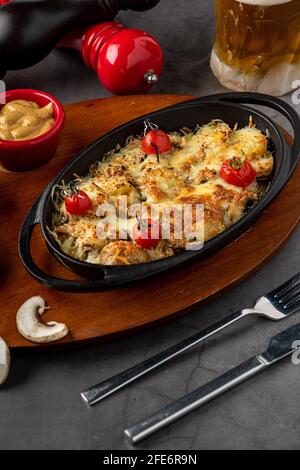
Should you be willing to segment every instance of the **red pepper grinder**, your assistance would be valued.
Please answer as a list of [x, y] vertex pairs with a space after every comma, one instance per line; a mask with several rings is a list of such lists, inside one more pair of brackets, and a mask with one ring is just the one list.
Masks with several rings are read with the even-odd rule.
[[89, 27], [75, 36], [73, 34], [62, 41], [61, 46], [76, 49], [80, 52], [85, 63], [89, 68], [95, 70], [102, 84], [112, 93], [120, 95], [145, 93], [156, 84], [163, 69], [163, 55], [161, 47], [154, 37], [147, 33], [141, 30], [129, 28], [125, 28], [122, 24], [115, 22], [105, 22]]

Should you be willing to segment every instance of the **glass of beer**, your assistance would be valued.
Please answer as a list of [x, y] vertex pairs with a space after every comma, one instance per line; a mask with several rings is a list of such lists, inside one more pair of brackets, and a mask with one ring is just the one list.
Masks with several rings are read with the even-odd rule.
[[294, 83], [300, 80], [300, 0], [215, 0], [216, 14], [216, 39], [211, 58], [211, 67], [215, 75], [224, 86], [237, 91], [256, 91], [277, 96], [287, 93], [294, 88]]

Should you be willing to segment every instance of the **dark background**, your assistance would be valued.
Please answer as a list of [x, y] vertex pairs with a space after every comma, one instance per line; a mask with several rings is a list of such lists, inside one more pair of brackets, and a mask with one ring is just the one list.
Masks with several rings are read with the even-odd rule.
[[[283, 250], [255, 275], [217, 300], [181, 318], [127, 337], [101, 344], [45, 353], [27, 352], [14, 352], [11, 375], [7, 383], [0, 391], [0, 449], [130, 449], [129, 445], [123, 441], [123, 430], [156, 410], [264, 349], [273, 334], [300, 320], [300, 315], [279, 324], [273, 324], [261, 319], [249, 319], [234, 327], [148, 377], [105, 401], [92, 409], [88, 409], [80, 402], [79, 391], [140, 361], [216, 321], [235, 310], [252, 305], [256, 297], [279, 284], [299, 270], [300, 252], [299, 244], [300, 234], [298, 229]], [[300, 369], [287, 360], [144, 442], [139, 448], [152, 449], [300, 449], [300, 414], [298, 402], [300, 387]], [[167, 92], [200, 95], [224, 91], [211, 74], [209, 67], [209, 56], [214, 36], [213, 0], [162, 0], [153, 11], [140, 14], [126, 12], [118, 18], [129, 26], [140, 27], [154, 34], [161, 43], [165, 53], [165, 72], [154, 92]], [[107, 96], [107, 92], [100, 85], [95, 74], [87, 69], [75, 52], [56, 50], [41, 63], [27, 70], [7, 73], [7, 88], [29, 87], [47, 90], [65, 102]]]

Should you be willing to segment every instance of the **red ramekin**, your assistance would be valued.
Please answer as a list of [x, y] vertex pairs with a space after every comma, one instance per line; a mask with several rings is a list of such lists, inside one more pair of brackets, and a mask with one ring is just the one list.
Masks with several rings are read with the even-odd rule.
[[[64, 126], [65, 118], [65, 113], [62, 104], [54, 97], [46, 92], [30, 89], [17, 89], [5, 92], [5, 99], [6, 103], [15, 100], [20, 99], [32, 101], [36, 102], [40, 106], [45, 106], [51, 101], [53, 104], [55, 123], [51, 129], [40, 136], [27, 140], [9, 141], [0, 139], [0, 163], [7, 169], [11, 171], [27, 171], [38, 167], [49, 161], [54, 154], [57, 148], [59, 135]], [[0, 103], [3, 102], [3, 97], [4, 93], [0, 93]]]

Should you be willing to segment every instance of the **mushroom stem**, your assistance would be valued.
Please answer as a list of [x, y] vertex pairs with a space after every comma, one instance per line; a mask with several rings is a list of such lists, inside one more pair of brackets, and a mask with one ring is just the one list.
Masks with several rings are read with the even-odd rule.
[[9, 349], [5, 341], [0, 337], [0, 385], [4, 383], [6, 380], [8, 376], [10, 368], [10, 354]]
[[17, 313], [17, 327], [21, 335], [30, 341], [37, 343], [47, 343], [57, 341], [65, 337], [68, 333], [68, 329], [65, 324], [59, 323], [53, 321], [46, 323], [41, 322], [39, 317], [44, 313], [47, 308], [45, 301], [41, 296], [36, 296], [27, 300], [19, 309]]

